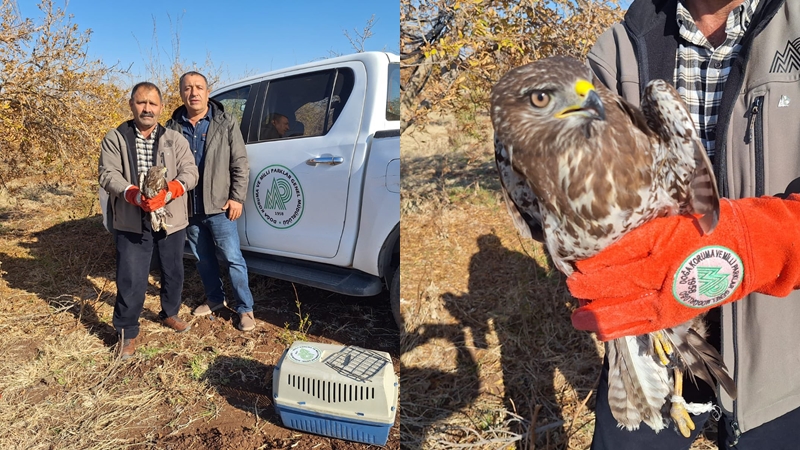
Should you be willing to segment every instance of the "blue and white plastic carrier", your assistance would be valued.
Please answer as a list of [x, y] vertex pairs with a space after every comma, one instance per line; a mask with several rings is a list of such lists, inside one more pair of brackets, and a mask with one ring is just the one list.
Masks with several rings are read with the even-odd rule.
[[276, 409], [286, 427], [326, 436], [382, 446], [387, 442], [389, 431], [394, 422], [397, 409], [399, 384], [389, 353], [355, 347], [296, 341], [285, 351], [274, 370], [273, 379], [273, 395]]

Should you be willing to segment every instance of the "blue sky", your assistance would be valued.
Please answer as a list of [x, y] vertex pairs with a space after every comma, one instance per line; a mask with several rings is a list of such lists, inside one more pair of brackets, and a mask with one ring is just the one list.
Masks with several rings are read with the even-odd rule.
[[[372, 29], [373, 36], [365, 42], [366, 49], [399, 52], [399, 4], [397, 0], [282, 1], [268, 0], [235, 0], [155, 1], [121, 2], [109, 0], [69, 0], [65, 9], [81, 30], [92, 29], [92, 36], [88, 48], [90, 58], [101, 60], [108, 65], [118, 64], [122, 68], [130, 68], [134, 78], [146, 75], [146, 63], [154, 49], [154, 19], [161, 61], [167, 65], [173, 58], [173, 41], [177, 31], [179, 35], [180, 58], [190, 65], [203, 66], [209, 54], [214, 66], [222, 66], [222, 81], [234, 81], [245, 76], [330, 57], [331, 53], [348, 54], [354, 51], [343, 32], [347, 30], [355, 38], [355, 29], [361, 32], [373, 13], [376, 21]], [[36, 17], [39, 13], [34, 0], [20, 0], [18, 4], [23, 17]], [[64, 8], [65, 0], [54, 0], [55, 5]]]

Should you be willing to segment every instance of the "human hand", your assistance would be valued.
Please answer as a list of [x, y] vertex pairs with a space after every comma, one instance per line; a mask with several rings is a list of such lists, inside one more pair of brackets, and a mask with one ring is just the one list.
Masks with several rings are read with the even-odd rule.
[[242, 212], [242, 204], [234, 200], [229, 199], [226, 203], [222, 208], [222, 210], [227, 210], [227, 216], [231, 221], [235, 221], [241, 216]]
[[[783, 296], [800, 286], [800, 246], [795, 245], [800, 239], [800, 196], [795, 195], [786, 200], [773, 197], [750, 198], [731, 201], [723, 198], [720, 203], [720, 217], [716, 230], [703, 236], [690, 216], [677, 216], [655, 219], [632, 231], [594, 257], [576, 263], [577, 270], [566, 281], [573, 296], [581, 300], [581, 306], [571, 316], [575, 328], [594, 332], [604, 341], [628, 335], [638, 335], [678, 325], [713, 307], [737, 300], [752, 292]], [[782, 228], [776, 234], [776, 224]]]

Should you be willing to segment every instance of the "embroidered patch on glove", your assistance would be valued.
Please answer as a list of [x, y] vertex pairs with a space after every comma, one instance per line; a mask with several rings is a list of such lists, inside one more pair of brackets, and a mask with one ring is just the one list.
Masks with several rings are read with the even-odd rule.
[[744, 275], [742, 262], [740, 257], [730, 249], [722, 246], [708, 246], [700, 249], [691, 254], [680, 266], [674, 277], [673, 290], [674, 297], [683, 305], [694, 308], [707, 308], [723, 302], [733, 294], [741, 283]]

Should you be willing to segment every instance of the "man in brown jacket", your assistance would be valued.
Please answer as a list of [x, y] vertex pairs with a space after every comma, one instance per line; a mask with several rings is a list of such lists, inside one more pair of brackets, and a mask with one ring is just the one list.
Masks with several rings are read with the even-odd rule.
[[[191, 326], [178, 317], [184, 277], [183, 252], [188, 222], [187, 198], [182, 195], [198, 183], [198, 170], [186, 141], [181, 135], [158, 124], [158, 117], [163, 107], [160, 89], [152, 83], [142, 82], [133, 87], [129, 105], [133, 114], [133, 119], [108, 132], [102, 141], [99, 163], [99, 183], [109, 194], [113, 216], [117, 270], [116, 275], [117, 293], [113, 317], [113, 324], [122, 342], [121, 359], [133, 357], [139, 332], [139, 316], [143, 308], [151, 259], [154, 249], [158, 249], [161, 271], [160, 290], [161, 310], [159, 317], [164, 325], [178, 332], [187, 331]], [[168, 187], [152, 198], [145, 198], [136, 185], [140, 173], [145, 173], [156, 164], [167, 168]], [[169, 214], [165, 230], [154, 232], [146, 213], [165, 206]]]

